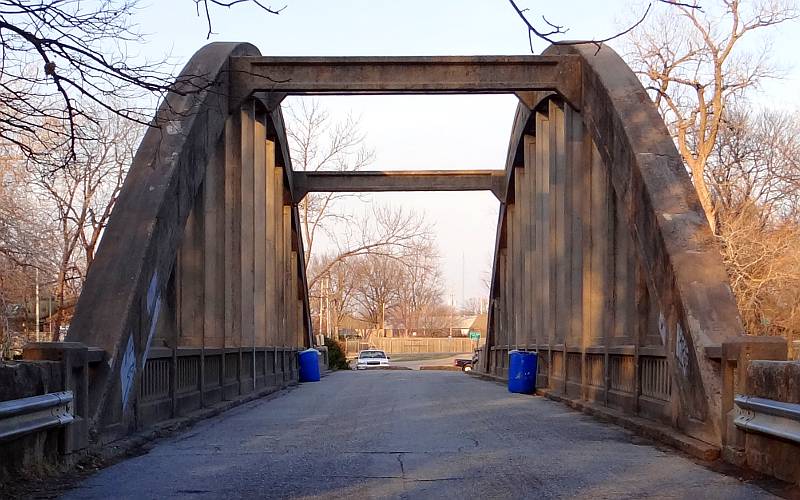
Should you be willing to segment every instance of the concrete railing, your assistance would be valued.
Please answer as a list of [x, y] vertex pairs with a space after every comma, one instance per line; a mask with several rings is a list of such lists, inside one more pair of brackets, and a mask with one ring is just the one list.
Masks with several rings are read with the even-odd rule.
[[284, 386], [298, 380], [297, 348], [271, 347], [207, 349], [193, 348], [155, 348], [151, 350], [144, 368], [138, 394], [137, 419], [138, 427], [143, 428], [163, 420], [187, 415], [201, 408], [210, 406], [225, 400], [233, 400], [257, 391]]
[[[561, 346], [505, 345], [492, 347], [488, 350], [490, 375], [504, 379], [508, 378], [508, 357], [511, 350], [538, 352], [537, 369], [537, 388], [573, 399], [595, 403], [669, 424], [671, 393], [671, 380], [667, 365], [667, 357], [663, 350], [627, 347], [629, 346], [591, 348], [567, 348]], [[483, 358], [487, 351], [482, 348], [478, 365], [482, 371], [486, 365]]]
[[[89, 415], [96, 392], [97, 375], [108, 367], [105, 353], [77, 342], [60, 343], [39, 343], [26, 346], [24, 353], [25, 360], [15, 363], [31, 379], [23, 381], [29, 395], [35, 387], [45, 387], [49, 393], [0, 402], [0, 477], [21, 468], [35, 468], [49, 464], [71, 462], [93, 444], [97, 446], [169, 419], [185, 416], [227, 401], [244, 400], [274, 391], [296, 382], [299, 375], [298, 348], [285, 347], [199, 348], [151, 348], [136, 387], [135, 426], [123, 427], [118, 420], [92, 421]], [[321, 362], [327, 363], [327, 350], [322, 348]], [[6, 378], [20, 375], [15, 372], [6, 374]]]

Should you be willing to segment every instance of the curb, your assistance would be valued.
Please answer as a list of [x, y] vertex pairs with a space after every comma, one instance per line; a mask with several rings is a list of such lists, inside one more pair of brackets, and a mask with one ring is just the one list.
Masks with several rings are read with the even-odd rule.
[[187, 415], [174, 418], [153, 425], [147, 429], [113, 441], [102, 443], [83, 450], [82, 455], [91, 455], [99, 457], [103, 460], [113, 460], [122, 455], [126, 455], [155, 441], [186, 429], [202, 421], [219, 415], [242, 405], [258, 400], [268, 401], [280, 396], [282, 392], [290, 390], [299, 385], [298, 381], [290, 381], [284, 385], [268, 387], [233, 400], [222, 401], [212, 406], [199, 409]]
[[584, 401], [570, 399], [546, 390], [537, 389], [536, 394], [554, 401], [561, 402], [574, 409], [589, 415], [630, 430], [639, 435], [660, 442], [705, 462], [712, 462], [720, 458], [720, 448], [685, 435], [667, 426], [639, 417], [624, 414], [617, 410]]
[[427, 365], [425, 366], [419, 366], [419, 370], [442, 371], [464, 371], [460, 367], [448, 365]]
[[[684, 435], [672, 428], [640, 417], [627, 415], [617, 410], [585, 401], [571, 399], [547, 390], [537, 389], [535, 395], [565, 404], [573, 409], [596, 418], [619, 426], [631, 431], [636, 434], [667, 445], [700, 460], [707, 462], [712, 462], [720, 458], [720, 448]], [[506, 380], [497, 376], [473, 371], [468, 374], [480, 379], [505, 384]]]

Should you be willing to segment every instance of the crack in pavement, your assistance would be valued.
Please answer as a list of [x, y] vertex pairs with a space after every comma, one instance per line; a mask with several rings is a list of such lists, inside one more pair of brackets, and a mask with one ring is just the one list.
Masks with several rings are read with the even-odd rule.
[[401, 472], [401, 478], [405, 479], [405, 475], [404, 466], [402, 459], [402, 454], [397, 454], [396, 457], [400, 466]]

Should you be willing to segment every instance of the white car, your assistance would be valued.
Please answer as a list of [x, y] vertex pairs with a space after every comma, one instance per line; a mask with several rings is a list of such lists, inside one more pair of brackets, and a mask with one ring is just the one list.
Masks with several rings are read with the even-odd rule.
[[372, 349], [368, 350], [364, 350], [360, 351], [356, 362], [356, 369], [359, 370], [371, 368], [380, 368], [389, 366], [389, 358], [384, 351]]

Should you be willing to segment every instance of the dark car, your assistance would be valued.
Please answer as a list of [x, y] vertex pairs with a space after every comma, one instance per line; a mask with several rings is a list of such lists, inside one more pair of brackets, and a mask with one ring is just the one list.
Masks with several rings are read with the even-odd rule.
[[454, 366], [460, 367], [464, 371], [472, 371], [473, 367], [473, 359], [459, 358], [454, 359]]

